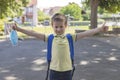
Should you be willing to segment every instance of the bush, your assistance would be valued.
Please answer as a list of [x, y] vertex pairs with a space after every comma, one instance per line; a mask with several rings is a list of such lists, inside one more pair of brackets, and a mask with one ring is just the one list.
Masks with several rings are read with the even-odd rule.
[[98, 24], [102, 24], [106, 21], [104, 19], [98, 19]]
[[4, 30], [4, 24], [2, 20], [0, 20], [0, 32], [3, 32]]
[[85, 14], [83, 15], [82, 16], [83, 20], [85, 21], [90, 20], [90, 18], [89, 14]]
[[90, 23], [90, 21], [71, 21], [69, 22], [70, 26], [88, 26]]
[[[69, 26], [89, 26], [90, 25], [90, 21], [70, 21], [69, 24]], [[103, 19], [98, 19], [98, 24], [101, 24], [105, 21]]]
[[4, 26], [0, 24], [0, 32], [3, 32], [4, 30]]

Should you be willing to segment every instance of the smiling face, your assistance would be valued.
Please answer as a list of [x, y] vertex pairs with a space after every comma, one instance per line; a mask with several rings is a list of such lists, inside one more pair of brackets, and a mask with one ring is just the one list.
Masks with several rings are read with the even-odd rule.
[[66, 30], [67, 25], [65, 25], [65, 23], [61, 21], [54, 21], [52, 25], [55, 35], [56, 34], [60, 35], [65, 33], [65, 28]]
[[52, 22], [52, 27], [55, 33], [56, 34], [60, 35], [65, 33], [65, 30], [67, 26], [67, 19], [63, 14], [57, 13], [52, 17], [52, 21], [51, 24]]

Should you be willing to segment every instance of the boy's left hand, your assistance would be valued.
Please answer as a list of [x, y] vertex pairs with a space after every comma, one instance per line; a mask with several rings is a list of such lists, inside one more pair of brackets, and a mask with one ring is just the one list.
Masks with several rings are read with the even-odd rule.
[[105, 25], [106, 23], [105, 21], [101, 28], [101, 32], [107, 32], [108, 31], [108, 27], [110, 27]]

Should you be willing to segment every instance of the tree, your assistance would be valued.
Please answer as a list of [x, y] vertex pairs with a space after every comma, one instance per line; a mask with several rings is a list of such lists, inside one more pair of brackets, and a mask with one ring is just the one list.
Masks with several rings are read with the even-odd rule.
[[82, 17], [84, 21], [87, 20], [87, 21], [90, 20], [90, 6], [85, 3], [86, 2], [81, 2], [82, 6], [81, 8], [83, 12], [82, 15]]
[[40, 10], [38, 12], [38, 19], [39, 21], [50, 20], [50, 17], [44, 13]]
[[90, 28], [94, 28], [97, 27], [97, 14], [98, 6], [101, 8], [106, 10], [111, 13], [116, 13], [120, 11], [120, 0], [85, 0], [85, 3], [90, 4], [91, 10], [91, 14], [90, 18], [91, 20], [91, 24]]
[[74, 3], [69, 3], [69, 4], [61, 9], [60, 12], [66, 15], [71, 15], [69, 16], [75, 17], [73, 18], [78, 20], [81, 19], [81, 9], [78, 4]]
[[30, 0], [0, 0], [0, 19], [10, 16], [8, 17], [12, 17], [20, 15], [22, 12], [22, 7], [26, 6], [29, 1]]

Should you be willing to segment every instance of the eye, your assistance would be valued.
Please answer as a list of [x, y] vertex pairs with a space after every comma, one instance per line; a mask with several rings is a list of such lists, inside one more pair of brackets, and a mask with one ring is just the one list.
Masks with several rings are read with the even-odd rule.
[[55, 26], [55, 28], [58, 28], [58, 26]]
[[63, 28], [63, 26], [60, 26], [60, 28]]

